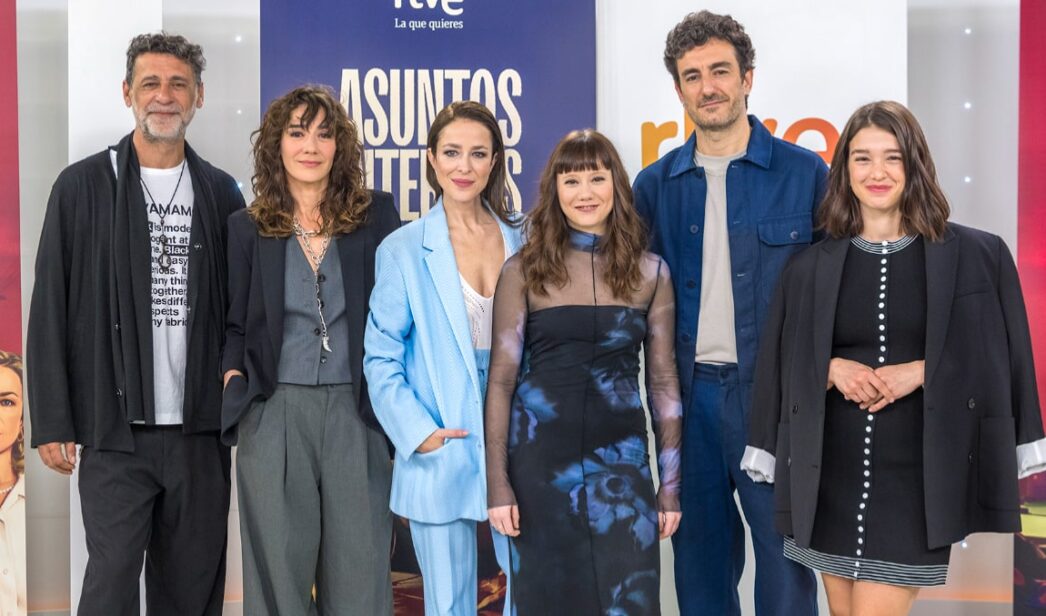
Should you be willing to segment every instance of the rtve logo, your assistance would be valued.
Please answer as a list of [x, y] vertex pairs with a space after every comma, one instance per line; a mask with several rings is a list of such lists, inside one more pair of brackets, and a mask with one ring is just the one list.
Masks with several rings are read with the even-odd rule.
[[[788, 127], [781, 136], [777, 134], [779, 124], [776, 119], [769, 118], [762, 121], [764, 125], [772, 134], [792, 143], [796, 143], [800, 136], [807, 132], [819, 133], [824, 138], [825, 146], [823, 150], [814, 150], [829, 166], [839, 138], [839, 132], [831, 123], [822, 118], [810, 117], [798, 120]], [[662, 142], [679, 136], [679, 124], [675, 121], [670, 121], [660, 124], [648, 121], [641, 124], [641, 160], [644, 168], [658, 159]], [[688, 138], [696, 126], [684, 112], [683, 138]]]
[[[440, 8], [447, 16], [457, 16], [462, 14], [464, 0], [406, 0], [407, 7], [415, 10]], [[404, 0], [394, 0], [394, 9], [404, 9]]]

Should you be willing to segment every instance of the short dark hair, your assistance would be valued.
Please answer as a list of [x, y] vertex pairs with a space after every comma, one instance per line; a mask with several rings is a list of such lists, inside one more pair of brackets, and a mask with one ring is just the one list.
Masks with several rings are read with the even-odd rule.
[[852, 189], [848, 166], [851, 142], [857, 133], [864, 128], [873, 127], [888, 132], [896, 138], [902, 155], [905, 178], [904, 188], [900, 200], [901, 226], [904, 233], [921, 235], [928, 241], [940, 241], [944, 236], [950, 211], [949, 205], [938, 182], [934, 163], [924, 134], [914, 115], [902, 104], [892, 101], [879, 101], [863, 105], [850, 117], [841, 134], [833, 156], [826, 194], [819, 210], [820, 227], [833, 237], [846, 237], [861, 234], [863, 227], [860, 205]]
[[126, 53], [127, 61], [125, 79], [130, 86], [133, 82], [135, 62], [138, 56], [147, 53], [157, 53], [173, 55], [186, 63], [192, 68], [197, 85], [202, 84], [202, 73], [206, 64], [201, 45], [192, 43], [182, 36], [159, 32], [160, 33], [140, 34], [131, 40]]
[[751, 41], [743, 26], [729, 15], [719, 15], [706, 10], [695, 13], [690, 13], [670, 31], [666, 39], [664, 55], [664, 63], [675, 83], [679, 85], [678, 60], [690, 50], [706, 44], [712, 39], [719, 39], [733, 46], [742, 77], [750, 70], [754, 69], [755, 51]]

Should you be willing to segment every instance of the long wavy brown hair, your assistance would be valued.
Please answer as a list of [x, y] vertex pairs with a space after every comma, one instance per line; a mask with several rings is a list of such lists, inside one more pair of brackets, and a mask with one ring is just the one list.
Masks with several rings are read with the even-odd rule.
[[[24, 402], [23, 405], [23, 417], [20, 418], [21, 426], [19, 433], [11, 449], [11, 466], [16, 478], [22, 475], [24, 471]], [[23, 377], [23, 365], [21, 356], [11, 352], [0, 350], [0, 368], [6, 368], [15, 373], [23, 390], [18, 392], [20, 398], [24, 392]]]
[[371, 198], [366, 186], [363, 165], [363, 151], [357, 128], [327, 86], [307, 85], [296, 88], [271, 103], [259, 127], [252, 136], [255, 169], [252, 180], [255, 197], [248, 210], [263, 237], [287, 237], [293, 234], [294, 200], [290, 193], [281, 154], [281, 141], [296, 109], [305, 106], [300, 120], [303, 126], [309, 126], [322, 114], [321, 128], [333, 131], [336, 149], [325, 194], [319, 205], [321, 232], [334, 235], [351, 233], [365, 222]]
[[519, 254], [527, 291], [539, 295], [547, 295], [546, 286], [563, 287], [569, 281], [563, 253], [568, 246], [570, 229], [558, 197], [557, 178], [559, 174], [582, 171], [609, 170], [613, 179], [614, 203], [606, 223], [606, 229], [597, 247], [607, 261], [603, 278], [615, 297], [628, 301], [640, 287], [641, 277], [640, 261], [647, 244], [648, 237], [645, 226], [635, 209], [627, 173], [613, 144], [603, 134], [591, 129], [571, 131], [557, 144], [541, 176], [538, 203], [530, 212], [524, 224], [525, 243]]
[[934, 163], [924, 134], [914, 115], [902, 104], [892, 101], [879, 101], [863, 105], [850, 117], [840, 137], [832, 161], [827, 190], [819, 211], [819, 226], [831, 236], [837, 238], [858, 235], [863, 231], [863, 220], [859, 203], [852, 189], [848, 166], [851, 142], [860, 130], [870, 127], [878, 128], [891, 134], [897, 139], [903, 160], [905, 183], [900, 200], [901, 230], [907, 234], [919, 234], [929, 241], [938, 241], [943, 238], [950, 213], [950, 207], [938, 182]]
[[[427, 138], [427, 146], [432, 155], [436, 157], [439, 138], [445, 127], [455, 120], [471, 120], [484, 126], [491, 133], [492, 145], [493, 165], [486, 185], [482, 192], [481, 196], [495, 215], [504, 222], [514, 226], [519, 224], [518, 218], [512, 210], [508, 198], [508, 191], [504, 141], [497, 120], [489, 109], [480, 103], [466, 100], [453, 102], [445, 107], [439, 112], [431, 125]], [[437, 180], [437, 175], [431, 163], [426, 162], [426, 179], [438, 198], [444, 192]]]

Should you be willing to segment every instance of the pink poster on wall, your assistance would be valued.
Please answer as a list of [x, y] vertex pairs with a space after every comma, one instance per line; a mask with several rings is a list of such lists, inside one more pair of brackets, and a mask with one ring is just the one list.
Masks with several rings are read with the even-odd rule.
[[0, 614], [26, 615], [25, 506], [22, 405], [20, 249], [17, 110], [16, 7], [15, 2], [2, 2], [0, 6]]
[[19, 209], [17, 107], [16, 23], [14, 2], [3, 2], [0, 6], [0, 349], [19, 352], [22, 347], [21, 334], [20, 252]]
[[[1021, 2], [1019, 154], [1018, 185], [1018, 266], [1023, 287], [1035, 354], [1040, 403], [1046, 401], [1046, 172], [1046, 115], [1042, 114], [1046, 106], [1046, 41], [1041, 37], [1046, 24], [1046, 2]], [[1021, 482], [1023, 532], [1014, 537], [1014, 615], [1046, 614], [1046, 473], [1040, 473]]]

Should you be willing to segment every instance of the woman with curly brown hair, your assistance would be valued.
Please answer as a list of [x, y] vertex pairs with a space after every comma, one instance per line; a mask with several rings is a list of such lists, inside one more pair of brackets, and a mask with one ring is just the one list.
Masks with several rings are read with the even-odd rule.
[[304, 85], [273, 101], [254, 136], [254, 203], [228, 218], [229, 308], [222, 365], [226, 385], [223, 407], [223, 440], [238, 444], [237, 475], [244, 572], [244, 613], [253, 615], [392, 614], [390, 565], [391, 517], [388, 505], [392, 468], [385, 440], [371, 410], [362, 369], [364, 327], [368, 295], [374, 283], [374, 252], [380, 241], [400, 224], [390, 195], [366, 190], [357, 128], [328, 89]]
[[[584, 130], [571, 132], [557, 145], [541, 177], [539, 202], [526, 221], [524, 248], [505, 264], [495, 295], [493, 344], [486, 409], [488, 503], [491, 525], [512, 539], [513, 595], [520, 614], [659, 614], [659, 540], [671, 536], [679, 524], [679, 451], [682, 416], [673, 344], [674, 296], [668, 268], [659, 256], [646, 252], [647, 232], [633, 205], [627, 174], [613, 145], [599, 132]], [[648, 456], [646, 422], [638, 383], [640, 346], [645, 352], [648, 397], [657, 441], [660, 488], [655, 495]], [[528, 354], [528, 367], [520, 371], [524, 354]]]

